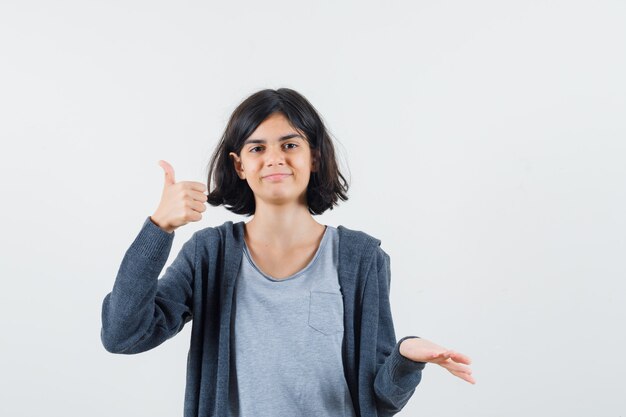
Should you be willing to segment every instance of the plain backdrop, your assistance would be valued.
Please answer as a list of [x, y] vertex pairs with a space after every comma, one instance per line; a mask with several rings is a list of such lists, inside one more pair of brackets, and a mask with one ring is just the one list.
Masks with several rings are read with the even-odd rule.
[[[232, 111], [244, 98], [263, 88], [291, 87], [306, 96], [319, 111], [334, 137], [340, 165], [350, 181], [349, 200], [315, 219], [320, 223], [362, 230], [378, 238], [391, 257], [391, 300], [397, 338], [416, 334], [471, 356], [477, 384], [472, 386], [435, 365], [427, 365], [420, 386], [399, 416], [623, 416], [626, 412], [624, 395], [626, 294], [626, 3], [619, 1], [248, 1], [244, 2], [156, 1], [4, 1], [0, 5], [1, 267], [0, 415], [5, 416], [182, 416], [190, 325], [155, 349], [138, 355], [117, 355], [106, 352], [100, 341], [102, 299], [112, 288], [122, 258], [144, 221], [159, 204], [164, 178], [157, 160], [166, 159], [175, 168], [176, 180], [206, 181], [207, 163]], [[249, 219], [210, 205], [201, 220], [177, 230], [167, 266], [196, 229]]]

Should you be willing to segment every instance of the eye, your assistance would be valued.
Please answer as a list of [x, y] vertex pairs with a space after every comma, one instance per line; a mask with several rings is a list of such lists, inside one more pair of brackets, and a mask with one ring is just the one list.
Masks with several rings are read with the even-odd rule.
[[[262, 148], [262, 146], [255, 146], [251, 148], [250, 147], [249, 152], [256, 153], [257, 153], [256, 149]], [[289, 145], [293, 145], [293, 147], [287, 149], [294, 149], [298, 147], [299, 145], [295, 143], [288, 143], [283, 146], [288, 147]]]

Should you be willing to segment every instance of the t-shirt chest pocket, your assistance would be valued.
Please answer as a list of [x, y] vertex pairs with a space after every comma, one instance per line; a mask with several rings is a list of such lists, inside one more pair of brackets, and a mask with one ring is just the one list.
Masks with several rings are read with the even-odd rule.
[[310, 291], [309, 315], [308, 322], [309, 326], [322, 333], [328, 335], [343, 332], [343, 298], [341, 292], [317, 291]]

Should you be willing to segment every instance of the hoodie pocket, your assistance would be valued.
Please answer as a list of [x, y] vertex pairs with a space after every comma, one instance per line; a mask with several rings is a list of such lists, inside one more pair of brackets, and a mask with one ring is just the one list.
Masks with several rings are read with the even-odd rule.
[[343, 331], [343, 297], [340, 292], [310, 291], [309, 317], [308, 322], [310, 327], [326, 335], [336, 334]]

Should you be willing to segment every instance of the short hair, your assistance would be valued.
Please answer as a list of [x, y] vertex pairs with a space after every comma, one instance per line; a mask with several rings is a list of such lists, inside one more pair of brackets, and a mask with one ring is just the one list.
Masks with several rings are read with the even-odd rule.
[[[266, 118], [275, 113], [282, 113], [289, 121], [291, 125], [305, 135], [312, 154], [316, 159], [316, 171], [311, 172], [306, 194], [308, 209], [312, 215], [319, 215], [336, 205], [339, 199], [347, 201], [348, 183], [340, 171], [336, 160], [334, 147], [329, 133], [317, 111], [304, 96], [292, 89], [286, 88], [259, 90], [240, 103], [231, 115], [220, 141], [214, 151], [208, 166], [208, 203], [214, 206], [223, 206], [234, 213], [249, 216], [255, 213], [255, 201], [254, 194], [246, 180], [242, 180], [237, 174], [228, 153], [233, 152], [239, 156], [245, 141]], [[216, 187], [211, 190], [212, 179]]]

